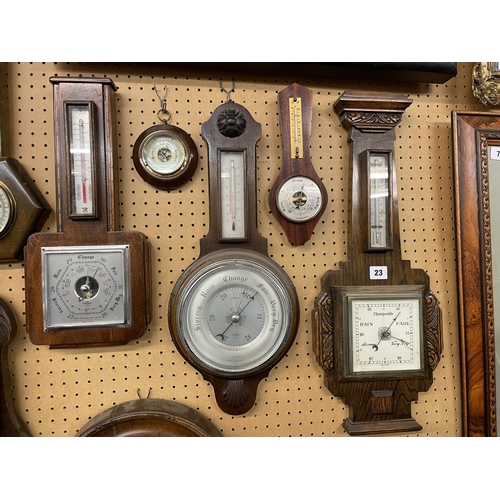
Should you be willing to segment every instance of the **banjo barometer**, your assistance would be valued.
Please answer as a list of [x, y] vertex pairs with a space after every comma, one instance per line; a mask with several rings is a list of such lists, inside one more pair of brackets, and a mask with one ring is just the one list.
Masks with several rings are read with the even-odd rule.
[[169, 326], [172, 338], [181, 355], [213, 385], [218, 405], [225, 412], [233, 415], [246, 413], [254, 404], [259, 383], [289, 350], [297, 332], [299, 316], [298, 301], [295, 289], [288, 275], [267, 254], [267, 240], [257, 232], [256, 157], [256, 144], [261, 134], [261, 126], [252, 117], [246, 108], [230, 99], [233, 85], [226, 102], [215, 109], [209, 120], [202, 124], [202, 135], [209, 148], [210, 225], [209, 233], [200, 240], [200, 256], [180, 277], [172, 290], [169, 306]]
[[340, 264], [338, 269], [328, 271], [322, 278], [322, 290], [316, 301], [313, 313], [315, 351], [318, 362], [324, 371], [326, 387], [349, 406], [349, 416], [342, 425], [350, 435], [419, 431], [423, 427], [411, 416], [411, 402], [418, 399], [418, 393], [429, 389], [433, 381], [433, 371], [439, 362], [442, 349], [442, 335], [440, 311], [437, 299], [429, 287], [429, 278], [424, 270], [411, 268], [410, 262], [401, 260], [395, 162], [394, 155], [395, 127], [400, 123], [404, 111], [412, 102], [405, 94], [345, 92], [333, 106], [349, 133], [352, 190], [350, 202], [350, 260]]
[[271, 211], [283, 228], [290, 242], [297, 246], [304, 245], [310, 238], [327, 205], [327, 192], [325, 187], [313, 166], [310, 154], [310, 143], [312, 120], [312, 98], [313, 94], [311, 90], [295, 83], [279, 92], [278, 98], [282, 136], [283, 158], [279, 174], [270, 191], [269, 198], [269, 203]]

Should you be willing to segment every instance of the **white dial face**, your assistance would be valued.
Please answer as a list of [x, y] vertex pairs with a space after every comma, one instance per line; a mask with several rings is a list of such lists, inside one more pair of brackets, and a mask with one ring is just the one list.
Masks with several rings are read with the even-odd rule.
[[371, 297], [351, 297], [349, 301], [350, 323], [350, 361], [353, 374], [372, 372], [414, 371], [422, 368], [421, 296], [417, 292], [405, 295], [381, 297], [375, 294]]
[[256, 368], [266, 362], [279, 350], [290, 334], [291, 324], [291, 302], [278, 277], [265, 267], [252, 261], [231, 259], [227, 261], [218, 262], [206, 267], [192, 278], [183, 291], [176, 314], [177, 321], [184, 343], [203, 364], [219, 373], [237, 373]]
[[314, 218], [321, 210], [323, 201], [322, 194], [318, 184], [308, 177], [302, 176], [295, 176], [285, 181], [278, 190], [277, 195], [277, 207], [282, 216], [293, 222], [306, 222]]
[[221, 236], [223, 240], [240, 239], [244, 239], [246, 235], [245, 220], [245, 180], [246, 170], [244, 167], [244, 152], [230, 152], [222, 151], [220, 154], [220, 160], [221, 212]]
[[388, 154], [370, 154], [369, 176], [370, 182], [370, 236], [372, 248], [385, 248], [389, 246], [389, 205], [390, 201], [389, 194], [389, 169]]
[[85, 104], [83, 105], [68, 105], [68, 124], [70, 155], [72, 198], [72, 213], [79, 215], [89, 215], [94, 214], [94, 210], [93, 197], [94, 193], [93, 186], [93, 168], [91, 150], [91, 114], [89, 106]]
[[115, 246], [75, 247], [42, 247], [43, 308], [45, 329], [95, 328], [99, 326], [130, 327], [129, 298], [130, 285], [129, 250], [128, 244]]
[[152, 133], [146, 138], [141, 146], [140, 153], [141, 161], [145, 167], [156, 175], [165, 176], [170, 176], [178, 173], [186, 164], [188, 155], [185, 147], [182, 141], [173, 135], [165, 131], [159, 130]]
[[6, 188], [5, 188], [0, 185], [0, 237], [6, 232], [10, 225], [12, 220], [14, 207], [13, 207], [10, 195]]

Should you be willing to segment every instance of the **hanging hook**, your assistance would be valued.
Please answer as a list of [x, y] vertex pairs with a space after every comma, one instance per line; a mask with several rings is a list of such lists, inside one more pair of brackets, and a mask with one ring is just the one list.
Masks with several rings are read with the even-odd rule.
[[229, 91], [224, 88], [222, 83], [222, 79], [220, 79], [220, 85], [221, 91], [225, 92], [227, 96], [227, 101], [225, 102], [233, 102], [231, 98], [230, 97], [231, 91], [232, 93], [235, 89], [235, 83], [234, 79], [230, 80], [232, 81], [232, 87]]
[[[149, 399], [152, 389], [153, 388], [149, 387], [148, 392], [146, 399]], [[137, 394], [139, 398], [140, 399], [144, 399], [141, 396], [140, 392], [140, 388], [137, 388]]]
[[[164, 92], [162, 97], [160, 97], [155, 84], [153, 88], [157, 96], [160, 101], [160, 109], [157, 113], [159, 120], [167, 124], [171, 117], [171, 116], [170, 112], [166, 109], [166, 100], [167, 88], [166, 84], [163, 88]], [[162, 117], [162, 116], [166, 116], [167, 117]]]

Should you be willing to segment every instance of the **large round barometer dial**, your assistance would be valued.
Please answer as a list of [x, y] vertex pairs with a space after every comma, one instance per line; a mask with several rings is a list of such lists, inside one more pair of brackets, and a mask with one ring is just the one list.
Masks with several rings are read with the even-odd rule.
[[249, 371], [270, 366], [283, 351], [292, 332], [292, 302], [281, 272], [262, 259], [261, 255], [251, 251], [231, 252], [231, 257], [224, 250], [202, 262], [173, 294], [177, 299], [175, 304], [176, 324], [172, 325], [177, 342], [190, 359], [194, 356], [210, 371], [219, 374], [230, 374], [241, 375]]

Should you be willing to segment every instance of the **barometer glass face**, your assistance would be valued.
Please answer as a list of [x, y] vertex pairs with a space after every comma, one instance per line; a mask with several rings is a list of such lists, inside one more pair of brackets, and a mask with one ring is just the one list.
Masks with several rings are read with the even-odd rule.
[[263, 264], [239, 258], [219, 261], [205, 267], [191, 278], [181, 292], [179, 303], [176, 313], [178, 328], [183, 343], [203, 365], [211, 371], [221, 374], [238, 374], [255, 369], [271, 360], [278, 352], [291, 334], [292, 314], [291, 301], [278, 277]]
[[348, 312], [347, 336], [348, 352], [347, 360], [348, 364], [348, 373], [352, 375], [366, 374], [370, 373], [377, 374], [395, 372], [420, 371], [423, 366], [423, 336], [422, 313], [422, 297], [421, 292], [379, 293], [375, 292], [360, 294], [348, 294], [345, 300], [345, 306]]
[[188, 158], [188, 154], [185, 146], [181, 140], [177, 137], [165, 130], [156, 130], [147, 136], [141, 145], [139, 154], [141, 163], [154, 174], [161, 176], [171, 176], [177, 173], [185, 167]]
[[130, 327], [130, 281], [129, 245], [107, 245], [105, 246], [59, 247], [42, 247], [42, 285], [44, 321], [45, 330], [105, 327]]
[[322, 193], [317, 183], [308, 177], [304, 176], [295, 176], [286, 180], [279, 188], [277, 192], [277, 207], [282, 216], [294, 223], [306, 222], [314, 218], [321, 211], [323, 199]]

